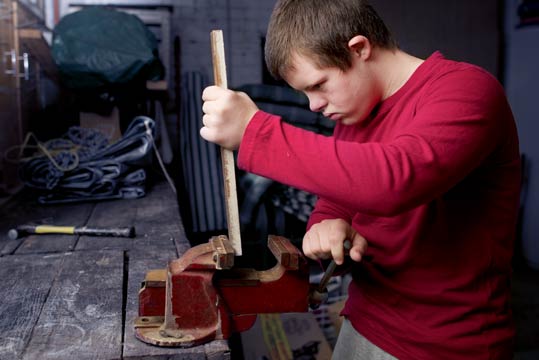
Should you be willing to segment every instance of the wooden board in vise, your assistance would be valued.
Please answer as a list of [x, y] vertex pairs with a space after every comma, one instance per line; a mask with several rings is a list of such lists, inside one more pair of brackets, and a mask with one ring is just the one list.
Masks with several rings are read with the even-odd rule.
[[[226, 210], [227, 214], [228, 236], [231, 243], [234, 249], [236, 256], [242, 256], [242, 251], [240, 229], [239, 211], [237, 195], [235, 171], [235, 166], [234, 155], [232, 151], [221, 147], [221, 154]], [[211, 33], [211, 42], [213, 66], [215, 85], [222, 87], [226, 89], [227, 85], [225, 56], [223, 34], [222, 30], [213, 30]]]

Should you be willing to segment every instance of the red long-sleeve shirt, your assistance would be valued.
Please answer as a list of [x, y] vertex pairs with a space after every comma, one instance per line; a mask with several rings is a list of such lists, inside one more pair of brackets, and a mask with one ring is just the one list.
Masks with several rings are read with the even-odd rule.
[[517, 134], [512, 114], [501, 85], [487, 72], [473, 65], [446, 60], [440, 53], [433, 53], [396, 93], [378, 105], [367, 121], [351, 126], [337, 124], [332, 137], [325, 137], [287, 125], [278, 117], [260, 111], [256, 113], [246, 130], [238, 155], [238, 165], [246, 170], [313, 193], [320, 197], [308, 225], [330, 218], [345, 218], [368, 242], [367, 259], [353, 266], [349, 297], [343, 312], [350, 320], [357, 331], [381, 348], [400, 359], [510, 359], [514, 334], [509, 301], [513, 241], [519, 201], [520, 163]]

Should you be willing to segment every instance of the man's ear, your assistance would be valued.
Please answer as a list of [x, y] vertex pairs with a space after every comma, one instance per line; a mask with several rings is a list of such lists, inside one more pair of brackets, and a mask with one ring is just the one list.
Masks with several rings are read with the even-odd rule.
[[348, 47], [353, 55], [356, 55], [365, 60], [371, 57], [372, 47], [369, 40], [365, 36], [357, 35], [350, 39], [348, 43]]

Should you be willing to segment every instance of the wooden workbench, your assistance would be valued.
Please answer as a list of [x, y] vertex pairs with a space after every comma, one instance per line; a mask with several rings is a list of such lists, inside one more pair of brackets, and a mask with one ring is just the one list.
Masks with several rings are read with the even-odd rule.
[[[133, 324], [138, 308], [138, 290], [146, 272], [151, 269], [165, 268], [168, 262], [185, 252], [190, 246], [182, 226], [176, 199], [166, 183], [154, 185], [145, 197], [138, 199], [49, 206], [39, 205], [23, 192], [0, 207], [0, 359], [52, 359], [56, 360], [69, 359], [230, 359], [230, 351], [226, 341], [215, 341], [205, 345], [186, 349], [154, 347], [141, 342], [135, 338]], [[105, 227], [136, 226], [136, 238], [95, 237], [67, 235], [34, 235], [11, 241], [7, 235], [9, 229], [23, 223]]]

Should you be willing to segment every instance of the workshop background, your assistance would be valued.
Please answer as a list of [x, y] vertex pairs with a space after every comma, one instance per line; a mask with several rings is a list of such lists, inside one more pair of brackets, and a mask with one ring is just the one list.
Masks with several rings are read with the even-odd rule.
[[[319, 133], [331, 133], [331, 123], [318, 115], [308, 113], [306, 100], [270, 78], [264, 66], [263, 47], [267, 23], [275, 0], [22, 0], [18, 5], [32, 13], [40, 20], [29, 23], [22, 20], [20, 26], [40, 30], [50, 45], [53, 29], [64, 16], [94, 6], [105, 6], [136, 15], [145, 23], [157, 39], [160, 59], [166, 71], [162, 81], [148, 84], [142, 95], [148, 101], [143, 108], [156, 122], [158, 147], [166, 169], [178, 191], [178, 200], [185, 229], [192, 244], [206, 241], [211, 234], [222, 234], [226, 226], [225, 209], [222, 197], [222, 182], [217, 148], [202, 141], [198, 135], [201, 115], [200, 93], [203, 87], [213, 82], [209, 32], [214, 29], [223, 29], [229, 87], [247, 91], [262, 108], [281, 113], [286, 120]], [[539, 111], [537, 106], [539, 76], [539, 0], [487, 0], [479, 1], [457, 0], [370, 0], [393, 31], [402, 49], [424, 59], [437, 49], [450, 58], [478, 64], [496, 76], [505, 87], [516, 118], [524, 161], [521, 218], [517, 232], [515, 252], [514, 307], [518, 328], [517, 359], [539, 358], [539, 221], [539, 143], [535, 140], [539, 132]], [[64, 133], [69, 126], [84, 120], [107, 129], [107, 121], [131, 113], [123, 103], [119, 114], [104, 117], [88, 116], [91, 111], [74, 108], [71, 94], [66, 90], [57, 74], [44, 64], [47, 60], [34, 54], [36, 59], [43, 63], [41, 67], [30, 67], [30, 86], [25, 85], [23, 76], [21, 88], [29, 87], [32, 94], [37, 93], [37, 111], [27, 111], [23, 95], [18, 120], [11, 119], [12, 108], [0, 110], [2, 129], [8, 129], [0, 137], [1, 152], [22, 143], [27, 132], [31, 131], [41, 140]], [[238, 181], [242, 230], [248, 234], [244, 239], [247, 254], [263, 254], [265, 236], [269, 233], [285, 235], [297, 243], [315, 199], [309, 194], [274, 183], [266, 179], [238, 172]], [[0, 167], [0, 191], [6, 196], [20, 185], [10, 163]], [[123, 119], [116, 123], [124, 132], [128, 124]], [[258, 267], [268, 265], [264, 257]]]

